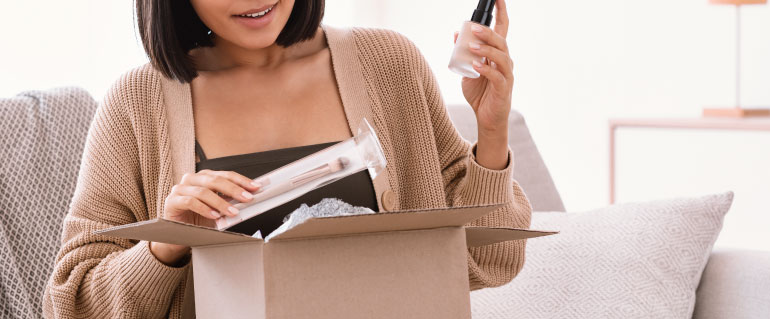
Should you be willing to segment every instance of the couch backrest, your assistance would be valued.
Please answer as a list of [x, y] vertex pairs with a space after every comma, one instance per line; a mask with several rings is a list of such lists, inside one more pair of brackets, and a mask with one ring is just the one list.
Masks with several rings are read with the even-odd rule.
[[77, 175], [89, 126], [97, 106], [96, 102], [86, 91], [76, 88], [63, 88], [44, 91], [33, 91], [21, 93], [15, 97], [0, 100], [0, 177], [0, 270], [0, 318], [42, 318], [41, 301], [44, 287], [53, 267], [55, 256], [59, 249], [62, 223], [75, 189]]
[[[509, 121], [509, 145], [514, 154], [514, 177], [521, 186], [535, 211], [565, 211], [561, 198], [554, 184], [550, 174], [533, 140], [523, 117], [518, 111], [511, 110]], [[462, 136], [469, 141], [477, 141], [476, 117], [471, 107], [467, 105], [448, 105], [447, 107], [450, 117]]]

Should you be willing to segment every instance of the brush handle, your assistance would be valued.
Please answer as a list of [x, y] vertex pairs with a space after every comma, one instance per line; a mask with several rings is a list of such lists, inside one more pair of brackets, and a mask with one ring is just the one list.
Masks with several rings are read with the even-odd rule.
[[271, 198], [286, 192], [294, 188], [291, 182], [280, 184], [270, 188], [262, 192], [255, 194], [253, 199], [248, 202], [244, 202], [232, 205], [238, 209], [242, 209]]
[[[292, 178], [285, 182], [254, 194], [254, 198], [248, 202], [239, 202], [232, 205], [240, 210], [290, 191], [298, 187], [331, 174], [341, 171], [349, 164], [349, 159], [342, 157], [330, 162], [322, 165]], [[225, 229], [244, 220], [259, 214], [263, 212], [257, 212], [246, 216], [241, 213], [234, 217], [221, 217], [216, 220], [217, 229]], [[263, 185], [268, 185], [271, 181], [266, 178]], [[327, 181], [327, 184], [332, 181]]]
[[264, 191], [254, 194], [254, 198], [248, 202], [243, 202], [233, 205], [239, 210], [282, 194], [300, 186], [324, 176], [332, 172], [331, 168], [327, 163], [317, 168], [297, 176], [284, 183], [276, 185]]

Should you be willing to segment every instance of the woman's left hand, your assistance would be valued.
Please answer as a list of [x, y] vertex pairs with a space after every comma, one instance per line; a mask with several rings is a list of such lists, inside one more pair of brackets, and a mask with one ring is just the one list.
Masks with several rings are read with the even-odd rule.
[[514, 80], [513, 75], [513, 62], [509, 54], [506, 39], [509, 24], [505, 1], [497, 0], [494, 30], [480, 25], [474, 25], [471, 29], [477, 38], [485, 42], [477, 45], [470, 44], [470, 52], [486, 58], [487, 63], [482, 64], [474, 63], [474, 69], [482, 75], [476, 79], [464, 77], [462, 81], [462, 88], [464, 96], [475, 112], [477, 120], [479, 137], [476, 156], [478, 163], [488, 168], [499, 169], [504, 168], [507, 161], [507, 144], [508, 118], [511, 107], [511, 97]]

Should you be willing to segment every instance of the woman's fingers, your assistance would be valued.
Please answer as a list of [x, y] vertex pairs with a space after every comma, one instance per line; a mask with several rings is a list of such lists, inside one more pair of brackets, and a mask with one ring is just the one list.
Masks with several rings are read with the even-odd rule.
[[199, 215], [209, 219], [216, 219], [221, 217], [221, 214], [202, 202], [197, 198], [193, 196], [173, 196], [168, 199], [167, 204], [179, 211], [190, 211], [194, 212]]
[[459, 33], [460, 32], [456, 31], [454, 33], [454, 42], [455, 44], [459, 35]]
[[209, 219], [214, 219], [224, 216], [236, 216], [240, 211], [226, 200], [232, 198], [246, 203], [253, 199], [252, 193], [260, 190], [259, 184], [240, 174], [230, 171], [215, 171], [206, 169], [193, 174], [185, 174], [180, 184], [173, 187], [171, 193], [173, 198], [171, 203], [174, 209], [181, 210], [187, 209]]
[[509, 25], [509, 19], [506, 4], [504, 0], [497, 0], [495, 4], [497, 10], [496, 10], [494, 30], [495, 32], [506, 39]]
[[[235, 216], [239, 213], [238, 209], [229, 203], [227, 199], [233, 198], [243, 202], [250, 202], [253, 198], [252, 193], [258, 191], [261, 186], [243, 175], [229, 171], [222, 171], [202, 170], [196, 173], [187, 173], [183, 175], [180, 183], [173, 186], [165, 202], [163, 216], [168, 219], [199, 224], [206, 224], [211, 222], [202, 223], [194, 222], [199, 219], [195, 216], [201, 216], [209, 220], [221, 218], [223, 216]], [[190, 216], [188, 212], [196, 213]]]
[[210, 189], [205, 187], [184, 185], [186, 186], [180, 186], [177, 192], [181, 196], [188, 196], [193, 197], [200, 201], [209, 207], [209, 210], [213, 209], [221, 215], [236, 216], [239, 211], [229, 203]]
[[240, 174], [232, 171], [208, 171], [212, 174], [219, 176], [224, 177], [232, 181], [242, 187], [253, 192], [259, 189], [261, 185], [259, 183]]
[[[242, 202], [247, 202], [252, 200], [253, 196], [251, 192], [247, 191], [244, 187], [240, 186], [238, 181], [234, 181], [224, 175], [228, 175], [209, 170], [202, 170], [197, 174], [191, 176], [185, 184], [187, 185], [200, 186], [205, 187], [213, 191], [216, 191]], [[250, 179], [249, 182], [240, 182], [240, 184], [250, 184]]]
[[471, 52], [479, 56], [485, 57], [497, 66], [491, 68], [500, 72], [504, 75], [505, 79], [512, 79], [513, 73], [512, 75], [513, 63], [508, 54], [498, 49], [488, 45], [474, 43], [470, 43], [469, 46]]
[[480, 63], [474, 59], [473, 64], [473, 68], [481, 75], [488, 79], [494, 88], [498, 91], [504, 91], [507, 84], [505, 76], [499, 71], [490, 65]]
[[507, 53], [508, 49], [507, 43], [505, 38], [491, 29], [484, 27], [480, 25], [472, 25], [471, 30], [479, 39], [487, 44]]

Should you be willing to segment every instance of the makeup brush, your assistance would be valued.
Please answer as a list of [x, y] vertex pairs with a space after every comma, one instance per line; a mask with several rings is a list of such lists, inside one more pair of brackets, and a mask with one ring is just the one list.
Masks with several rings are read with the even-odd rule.
[[[264, 191], [260, 191], [254, 195], [254, 198], [248, 202], [243, 202], [233, 205], [238, 209], [242, 209], [284, 193], [310, 182], [318, 179], [327, 175], [335, 173], [345, 169], [350, 164], [350, 160], [345, 157], [340, 157], [318, 167], [296, 176], [283, 183], [275, 185]], [[270, 180], [266, 179], [263, 185], [270, 184]]]

